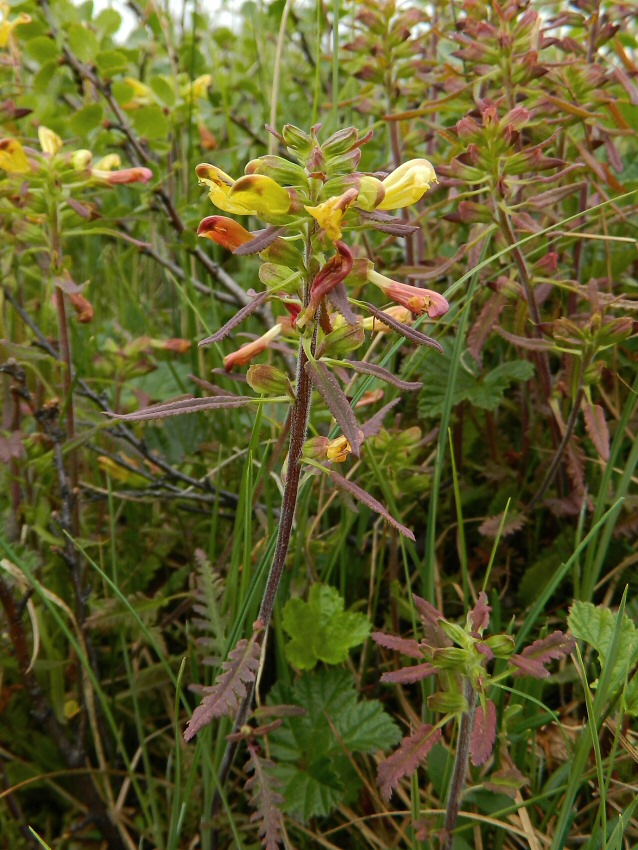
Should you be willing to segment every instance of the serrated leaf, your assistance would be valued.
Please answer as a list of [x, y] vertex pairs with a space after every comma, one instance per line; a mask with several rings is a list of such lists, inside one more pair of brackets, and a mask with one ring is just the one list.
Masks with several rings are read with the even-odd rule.
[[373, 632], [371, 636], [373, 640], [381, 646], [396, 651], [413, 658], [419, 659], [423, 659], [423, 653], [419, 643], [413, 639], [402, 638], [392, 635], [379, 632]]
[[435, 728], [429, 724], [424, 724], [418, 728], [414, 734], [403, 739], [398, 749], [388, 758], [379, 764], [377, 781], [380, 787], [381, 795], [386, 801], [390, 799], [393, 791], [404, 776], [411, 775], [426, 759], [429, 752], [441, 736], [441, 730]]
[[442, 346], [435, 340], [412, 327], [394, 318], [389, 314], [384, 312], [373, 305], [366, 302], [363, 302], [367, 310], [380, 321], [410, 341], [418, 345], [434, 348], [439, 352], [443, 352]]
[[[595, 606], [591, 603], [577, 601], [571, 606], [568, 618], [569, 628], [575, 638], [585, 641], [597, 651], [601, 668], [605, 666], [612, 638], [617, 622], [618, 614], [603, 606]], [[620, 625], [619, 648], [610, 683], [610, 692], [616, 690], [623, 685], [629, 672], [638, 661], [638, 631], [630, 618], [625, 613]], [[632, 695], [638, 687], [632, 682]]]
[[400, 389], [408, 391], [415, 391], [421, 389], [423, 385], [421, 382], [410, 382], [401, 379], [381, 366], [363, 361], [358, 361], [348, 360], [348, 367], [352, 369], [359, 374], [369, 375], [375, 377]]
[[168, 120], [161, 107], [155, 104], [152, 104], [135, 110], [132, 114], [131, 120], [136, 131], [140, 136], [148, 140], [165, 139], [170, 131]]
[[245, 783], [245, 787], [251, 794], [251, 805], [257, 810], [251, 817], [251, 822], [257, 821], [259, 825], [259, 835], [266, 850], [277, 850], [281, 842], [281, 832], [283, 825], [282, 811], [280, 807], [284, 800], [278, 789], [281, 783], [272, 774], [273, 764], [271, 760], [261, 757], [257, 745], [252, 742], [248, 744], [249, 757], [246, 767], [247, 771], [253, 774]]
[[587, 432], [594, 445], [600, 457], [604, 461], [608, 461], [610, 456], [609, 433], [603, 408], [599, 405], [590, 403], [585, 401], [582, 408]]
[[382, 504], [356, 484], [333, 470], [325, 469], [325, 471], [337, 486], [344, 490], [375, 512], [378, 513], [399, 531], [410, 540], [414, 541], [415, 539], [413, 532], [393, 517]]
[[305, 715], [287, 718], [282, 726], [270, 734], [271, 755], [275, 763], [273, 773], [282, 780], [286, 802], [283, 809], [306, 822], [310, 817], [328, 815], [348, 794], [355, 795], [360, 783], [343, 750], [368, 753], [391, 746], [400, 739], [400, 730], [376, 700], [359, 701], [350, 672], [333, 668], [303, 674], [291, 688], [280, 683], [274, 686], [268, 697], [268, 704], [293, 704], [305, 708]]
[[261, 629], [257, 627], [250, 639], [241, 639], [230, 653], [227, 660], [222, 665], [223, 672], [218, 676], [214, 685], [203, 689], [204, 697], [188, 722], [184, 735], [185, 741], [189, 741], [203, 728], [208, 725], [216, 718], [233, 714], [237, 709], [240, 702], [247, 694], [247, 686], [254, 681], [260, 661], [261, 646], [258, 639]]
[[496, 735], [496, 708], [494, 703], [489, 698], [486, 702], [486, 711], [481, 703], [478, 705], [475, 712], [470, 751], [472, 764], [476, 766], [479, 766], [485, 763], [491, 754]]
[[210, 336], [200, 341], [199, 346], [201, 347], [222, 341], [230, 332], [246, 318], [259, 309], [259, 308], [267, 299], [270, 293], [266, 290], [264, 290], [254, 296], [250, 302], [236, 312], [220, 329]]
[[[503, 400], [506, 392], [512, 384], [529, 380], [534, 374], [533, 364], [523, 360], [514, 360], [502, 364], [477, 376], [463, 367], [458, 370], [452, 394], [452, 405], [455, 406], [465, 401], [476, 407], [491, 411], [495, 410]], [[450, 377], [451, 363], [451, 354], [446, 351], [442, 359], [437, 362], [437, 369], [430, 372], [427, 382], [419, 397], [419, 413], [425, 417], [439, 417], [443, 411]]]
[[347, 660], [349, 649], [362, 643], [369, 634], [371, 625], [368, 619], [362, 614], [344, 611], [344, 600], [336, 589], [327, 585], [317, 583], [311, 586], [308, 602], [293, 598], [289, 600], [284, 607], [282, 624], [285, 632], [292, 638], [285, 646], [285, 654], [289, 661], [300, 670], [311, 670], [320, 660], [331, 665]]
[[191, 397], [170, 402], [162, 403], [128, 414], [117, 414], [108, 412], [105, 415], [118, 420], [127, 421], [142, 421], [159, 419], [189, 413], [195, 413], [210, 409], [231, 408], [242, 407], [254, 400], [251, 396], [213, 396], [204, 398]]
[[73, 23], [69, 27], [67, 33], [70, 47], [72, 51], [81, 61], [86, 62], [92, 61], [99, 49], [99, 42], [95, 32], [85, 24]]
[[565, 656], [574, 650], [575, 642], [573, 638], [557, 630], [547, 637], [537, 640], [518, 654], [508, 657], [508, 662], [518, 668], [517, 675], [527, 675], [537, 678], [547, 678], [550, 672], [544, 667], [549, 661]]

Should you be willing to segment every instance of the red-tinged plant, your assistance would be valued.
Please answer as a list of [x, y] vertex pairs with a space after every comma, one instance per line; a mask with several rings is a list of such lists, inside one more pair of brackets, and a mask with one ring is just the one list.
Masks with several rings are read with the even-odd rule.
[[[264, 351], [280, 335], [297, 344], [297, 371], [294, 383], [273, 367], [251, 366], [247, 381], [261, 396], [216, 395], [208, 399], [187, 399], [166, 403], [122, 417], [131, 421], [208, 409], [286, 401], [291, 404], [289, 445], [284, 491], [275, 552], [258, 617], [258, 629], [232, 651], [222, 673], [192, 717], [185, 735], [187, 741], [220, 714], [236, 714], [236, 729], [244, 724], [250, 711], [257, 659], [270, 621], [288, 549], [302, 469], [320, 470], [337, 486], [382, 516], [412, 541], [415, 536], [370, 494], [331, 467], [360, 455], [365, 439], [379, 432], [382, 418], [394, 403], [387, 405], [367, 422], [360, 422], [341, 386], [339, 366], [378, 377], [405, 390], [419, 389], [420, 383], [402, 381], [383, 368], [340, 358], [362, 346], [365, 340], [364, 322], [372, 320], [416, 343], [440, 349], [439, 343], [394, 315], [361, 301], [369, 320], [354, 313], [347, 288], [372, 283], [406, 308], [409, 316], [441, 317], [448, 308], [447, 300], [434, 291], [410, 287], [375, 274], [371, 261], [357, 258], [342, 238], [344, 231], [363, 227], [406, 236], [416, 229], [388, 215], [387, 210], [402, 209], [420, 199], [437, 178], [430, 163], [420, 158], [406, 163], [383, 177], [357, 171], [362, 147], [371, 135], [361, 137], [355, 128], [344, 128], [321, 144], [315, 126], [308, 134], [288, 124], [280, 134], [271, 130], [294, 161], [271, 155], [249, 162], [245, 176], [234, 179], [214, 165], [202, 164], [196, 168], [200, 183], [208, 188], [211, 201], [223, 211], [238, 215], [256, 215], [269, 226], [251, 234], [238, 223], [222, 216], [209, 216], [200, 223], [198, 234], [241, 255], [258, 253], [262, 261], [259, 276], [265, 288], [219, 330], [199, 344], [204, 346], [221, 341], [244, 319], [268, 301], [285, 312], [261, 338], [247, 344], [223, 358], [226, 370], [246, 364]], [[343, 435], [336, 439], [306, 440], [313, 388], [330, 411]], [[229, 766], [230, 751], [222, 772]]]
[[[470, 610], [464, 627], [445, 619], [434, 606], [417, 596], [412, 597], [425, 634], [419, 641], [376, 631], [371, 637], [383, 648], [406, 655], [420, 663], [387, 672], [381, 676], [381, 682], [404, 685], [436, 677], [439, 688], [427, 698], [428, 709], [443, 716], [434, 724], [425, 724], [403, 739], [396, 751], [379, 765], [378, 782], [383, 798], [389, 800], [400, 781], [426, 763], [428, 753], [441, 736], [442, 730], [452, 719], [459, 723], [454, 770], [449, 791], [442, 840], [443, 850], [450, 850], [469, 761], [476, 767], [485, 764], [492, 754], [497, 731], [496, 705], [491, 697], [493, 689], [511, 676], [529, 676], [541, 679], [549, 677], [548, 664], [571, 653], [576, 645], [573, 638], [557, 631], [516, 652], [514, 638], [506, 633], [484, 637], [491, 611], [486, 594], [481, 592], [474, 608]], [[507, 662], [507, 669], [497, 673], [490, 672], [488, 665], [496, 659]], [[515, 791], [524, 779], [519, 776], [511, 787]]]

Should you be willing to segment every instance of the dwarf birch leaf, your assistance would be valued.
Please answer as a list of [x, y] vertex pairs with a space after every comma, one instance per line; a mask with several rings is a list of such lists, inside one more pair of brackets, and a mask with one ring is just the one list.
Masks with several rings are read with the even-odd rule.
[[496, 735], [496, 710], [495, 705], [489, 698], [486, 702], [486, 710], [484, 710], [483, 705], [479, 704], [476, 709], [474, 719], [470, 750], [472, 765], [479, 766], [485, 763], [491, 754]]
[[414, 542], [415, 538], [413, 532], [391, 516], [385, 507], [372, 496], [350, 480], [333, 470], [325, 469], [325, 471], [337, 486], [349, 493], [372, 510], [378, 513], [387, 521], [405, 536]]
[[354, 456], [359, 457], [362, 438], [361, 429], [348, 400], [334, 376], [323, 363], [316, 361], [309, 361], [304, 365], [312, 383], [319, 392], [349, 443]]
[[548, 678], [549, 672], [544, 666], [551, 661], [571, 653], [575, 645], [574, 638], [557, 630], [546, 637], [538, 640], [528, 646], [519, 654], [509, 657], [508, 661], [518, 668], [518, 675], [527, 675], [537, 678]]
[[308, 603], [296, 598], [289, 599], [284, 608], [282, 624], [285, 632], [292, 638], [285, 646], [285, 654], [289, 661], [300, 670], [312, 669], [319, 661], [329, 664], [336, 664], [347, 660], [349, 649], [362, 643], [369, 634], [371, 626], [369, 620], [362, 614], [344, 611], [344, 600], [336, 589], [316, 582], [310, 589]]
[[610, 456], [609, 439], [609, 433], [603, 408], [599, 405], [590, 403], [586, 401], [583, 404], [583, 413], [587, 432], [593, 443], [595, 448], [602, 460], [608, 461]]
[[267, 289], [256, 295], [251, 301], [235, 313], [233, 317], [215, 333], [199, 342], [200, 347], [221, 341], [238, 325], [246, 318], [258, 310], [261, 305], [266, 301], [270, 293]]
[[412, 736], [405, 737], [396, 751], [379, 765], [377, 781], [383, 798], [388, 801], [402, 778], [412, 774], [425, 760], [431, 749], [441, 736], [441, 731], [428, 724], [424, 724], [418, 728]]
[[349, 368], [360, 374], [370, 375], [378, 378], [400, 389], [408, 391], [415, 391], [421, 389], [423, 385], [421, 382], [414, 382], [402, 380], [391, 372], [380, 366], [364, 361], [356, 361], [350, 360], [348, 363]]
[[261, 646], [257, 639], [261, 629], [257, 628], [250, 639], [240, 640], [222, 665], [223, 672], [218, 676], [214, 686], [204, 688], [204, 696], [201, 703], [195, 710], [184, 733], [184, 741], [189, 741], [203, 728], [211, 723], [214, 718], [233, 714], [237, 709], [240, 702], [247, 694], [246, 686], [254, 681], [260, 661]]
[[117, 414], [109, 412], [104, 413], [109, 417], [128, 422], [160, 419], [172, 416], [189, 413], [195, 413], [210, 409], [229, 408], [235, 408], [244, 406], [253, 401], [251, 397], [233, 395], [231, 396], [215, 396], [203, 398], [191, 397], [184, 399], [159, 404], [128, 414]]

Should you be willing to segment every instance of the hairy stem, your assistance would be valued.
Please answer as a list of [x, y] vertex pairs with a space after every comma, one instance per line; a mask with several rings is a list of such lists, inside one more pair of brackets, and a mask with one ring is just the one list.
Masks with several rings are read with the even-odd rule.
[[465, 695], [468, 705], [468, 710], [461, 716], [453, 774], [448, 799], [444, 826], [446, 835], [441, 850], [451, 850], [453, 842], [453, 831], [457, 821], [469, 758], [472, 733], [474, 724], [476, 705], [476, 694], [469, 680], [465, 684]]

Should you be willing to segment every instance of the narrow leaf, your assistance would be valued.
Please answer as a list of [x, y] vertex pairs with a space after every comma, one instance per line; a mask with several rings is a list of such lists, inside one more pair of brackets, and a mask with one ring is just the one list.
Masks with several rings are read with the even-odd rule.
[[384, 683], [407, 684], [417, 682], [438, 672], [438, 668], [434, 665], [429, 663], [423, 663], [414, 666], [401, 668], [399, 670], [386, 672], [381, 676], [380, 681]]
[[415, 391], [421, 389], [423, 385], [421, 382], [412, 382], [403, 380], [396, 376], [391, 372], [380, 366], [364, 361], [357, 361], [349, 360], [348, 364], [355, 372], [376, 377], [400, 389], [408, 391]]
[[359, 457], [363, 436], [358, 422], [348, 400], [334, 376], [323, 363], [316, 361], [309, 361], [304, 365], [312, 383], [319, 392], [350, 445], [354, 456]]
[[471, 624], [473, 631], [482, 634], [489, 624], [489, 616], [492, 609], [488, 604], [488, 600], [485, 592], [481, 591], [476, 606], [468, 613], [468, 618]]
[[603, 408], [599, 405], [590, 403], [585, 401], [582, 406], [587, 431], [599, 455], [603, 461], [608, 461], [610, 456], [609, 439], [609, 433]]
[[235, 313], [233, 317], [215, 333], [199, 342], [200, 347], [221, 341], [238, 325], [246, 318], [258, 310], [262, 304], [266, 301], [270, 294], [269, 290], [264, 290], [254, 296], [251, 301]]
[[374, 306], [366, 302], [363, 302], [368, 311], [380, 321], [388, 326], [400, 334], [405, 338], [419, 345], [429, 346], [443, 353], [443, 348], [437, 341], [406, 324], [401, 322]]
[[382, 211], [377, 211], [370, 213], [362, 210], [358, 210], [360, 218], [378, 231], [397, 236], [403, 236], [410, 235], [416, 232], [421, 228], [417, 225], [409, 225], [397, 218]]
[[411, 775], [426, 758], [431, 749], [441, 736], [441, 729], [436, 729], [428, 724], [424, 724], [411, 736], [404, 738], [396, 751], [379, 765], [377, 781], [380, 787], [382, 797], [388, 801], [399, 782], [404, 776]]
[[554, 346], [553, 342], [549, 340], [524, 337], [507, 332], [499, 326], [494, 329], [502, 338], [519, 348], [527, 350], [542, 351], [551, 351]]
[[439, 621], [444, 619], [442, 613], [430, 603], [413, 593], [413, 601], [419, 613], [421, 621], [425, 629], [426, 636], [425, 639], [428, 645], [433, 648], [440, 648], [452, 646], [452, 641], [446, 634], [442, 628]]
[[217, 396], [202, 398], [191, 397], [175, 401], [158, 404], [129, 414], [117, 414], [109, 412], [104, 413], [109, 417], [128, 422], [137, 421], [154, 420], [176, 415], [199, 412], [210, 409], [229, 408], [235, 408], [244, 406], [254, 400], [250, 397], [234, 395], [230, 396]]
[[250, 255], [264, 250], [272, 244], [279, 236], [279, 234], [286, 228], [274, 226], [270, 226], [262, 230], [258, 231], [252, 233], [253, 238], [249, 241], [242, 244], [232, 252], [236, 255]]
[[329, 292], [327, 297], [332, 304], [344, 318], [349, 325], [356, 325], [357, 318], [350, 305], [347, 294], [347, 291], [343, 282], [340, 282]]
[[415, 539], [413, 532], [392, 517], [384, 506], [368, 493], [358, 486], [335, 471], [323, 468], [336, 485], [360, 501], [372, 510], [378, 513], [401, 533], [413, 542]]
[[479, 704], [475, 712], [474, 723], [471, 741], [470, 752], [472, 764], [476, 766], [484, 764], [491, 754], [496, 734], [496, 710], [495, 705], [489, 698], [486, 702], [486, 710], [484, 710], [483, 705]]
[[401, 638], [397, 636], [376, 631], [371, 634], [372, 639], [377, 643], [385, 648], [397, 651], [412, 658], [421, 659], [423, 656], [420, 645], [416, 640], [412, 639]]
[[383, 420], [389, 411], [400, 401], [399, 396], [385, 405], [375, 414], [368, 420], [362, 424], [361, 429], [366, 439], [377, 435], [381, 429]]
[[233, 714], [239, 706], [240, 700], [247, 695], [247, 685], [254, 681], [259, 664], [261, 647], [258, 638], [262, 628], [257, 628], [250, 639], [240, 640], [222, 665], [223, 672], [218, 676], [214, 685], [203, 689], [204, 695], [201, 703], [195, 710], [184, 733], [184, 741], [189, 741], [203, 728], [211, 723], [215, 718]]

